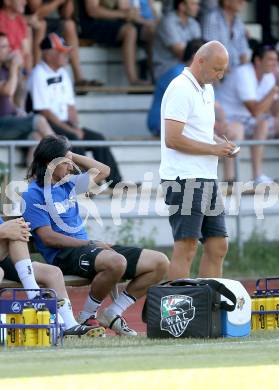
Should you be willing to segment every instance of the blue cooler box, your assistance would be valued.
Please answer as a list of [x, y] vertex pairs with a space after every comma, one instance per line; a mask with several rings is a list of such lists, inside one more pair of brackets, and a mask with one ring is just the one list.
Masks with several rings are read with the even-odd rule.
[[[222, 333], [224, 337], [240, 337], [249, 336], [251, 331], [251, 299], [247, 291], [244, 287], [240, 282], [228, 279], [216, 278], [216, 280], [224, 284], [227, 288], [233, 292], [236, 297], [237, 301], [235, 310], [231, 312], [222, 311]], [[230, 302], [225, 296], [221, 296], [221, 300]]]

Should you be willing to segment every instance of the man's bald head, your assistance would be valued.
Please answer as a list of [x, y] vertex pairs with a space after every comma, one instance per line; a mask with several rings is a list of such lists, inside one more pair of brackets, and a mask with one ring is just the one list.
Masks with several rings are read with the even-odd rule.
[[210, 41], [201, 46], [197, 52], [195, 56], [196, 57], [202, 57], [208, 60], [213, 59], [217, 57], [223, 57], [225, 61], [226, 59], [228, 62], [229, 56], [228, 52], [227, 50], [223, 44], [218, 41]]
[[201, 83], [212, 83], [222, 78], [226, 69], [228, 65], [229, 59], [229, 55], [227, 49], [218, 41], [210, 41], [200, 47], [195, 56], [191, 67], [195, 74], [197, 73], [198, 78]]

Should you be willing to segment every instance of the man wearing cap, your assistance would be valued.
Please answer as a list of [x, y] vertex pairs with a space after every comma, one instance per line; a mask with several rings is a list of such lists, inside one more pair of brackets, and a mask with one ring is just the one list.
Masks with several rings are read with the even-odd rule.
[[[49, 33], [41, 43], [42, 55], [42, 61], [36, 65], [31, 74], [28, 83], [29, 96], [31, 99], [32, 109], [41, 114], [47, 119], [54, 131], [58, 134], [67, 136], [70, 140], [105, 140], [103, 135], [95, 131], [80, 127], [76, 108], [72, 83], [68, 74], [65, 68], [71, 48], [65, 44], [64, 39], [54, 33]], [[108, 181], [113, 180], [109, 187], [114, 187], [116, 183], [121, 182], [121, 176], [113, 156], [107, 147], [98, 148], [88, 147], [85, 149], [92, 151], [97, 160], [104, 163], [110, 167], [111, 171]], [[79, 148], [75, 150], [80, 154], [84, 154], [84, 149]]]

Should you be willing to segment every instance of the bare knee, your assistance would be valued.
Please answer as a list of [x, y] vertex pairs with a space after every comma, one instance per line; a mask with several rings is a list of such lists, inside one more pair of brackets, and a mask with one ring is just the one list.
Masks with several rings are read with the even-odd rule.
[[266, 139], [268, 134], [268, 126], [267, 121], [260, 121], [255, 128], [254, 134], [253, 138], [256, 139]]
[[76, 34], [76, 27], [74, 21], [70, 19], [68, 19], [64, 21], [64, 30], [67, 35], [67, 33], [70, 34]]
[[61, 270], [56, 266], [54, 266], [37, 262], [33, 262], [32, 264], [35, 276], [37, 282], [45, 284], [49, 284], [53, 282], [54, 281], [64, 283], [63, 274]]
[[53, 279], [60, 282], [64, 284], [64, 277], [62, 272], [60, 268], [56, 266], [50, 265], [49, 266], [49, 271], [48, 269], [49, 278], [53, 280]]
[[137, 31], [135, 27], [132, 24], [128, 23], [122, 27], [122, 28], [120, 32], [120, 40], [127, 41], [129, 40], [130, 42], [132, 41], [136, 42], [137, 36]]
[[158, 281], [160, 281], [167, 273], [169, 269], [169, 265], [170, 263], [168, 258], [164, 253], [158, 252], [154, 252], [156, 253], [153, 259], [154, 269], [155, 272], [158, 277]]
[[215, 262], [219, 262], [223, 260], [227, 253], [228, 249], [228, 241], [229, 240], [225, 239], [217, 243], [214, 247], [213, 245], [207, 246], [205, 243], [204, 250], [205, 254], [210, 260], [211, 261]]
[[108, 272], [110, 275], [114, 275], [116, 277], [120, 277], [124, 274], [126, 270], [127, 264], [126, 258], [120, 254], [117, 253], [112, 251], [110, 254], [108, 254], [104, 262], [103, 261], [104, 268], [103, 270]]
[[193, 239], [185, 239], [187, 240], [175, 241], [174, 245], [173, 258], [179, 258], [184, 260], [182, 261], [192, 262], [193, 259], [196, 254], [197, 248], [197, 244], [198, 246], [197, 240]]
[[39, 114], [37, 114], [35, 118], [36, 121], [35, 126], [36, 130], [41, 134], [44, 136], [53, 134], [53, 132], [45, 117]]

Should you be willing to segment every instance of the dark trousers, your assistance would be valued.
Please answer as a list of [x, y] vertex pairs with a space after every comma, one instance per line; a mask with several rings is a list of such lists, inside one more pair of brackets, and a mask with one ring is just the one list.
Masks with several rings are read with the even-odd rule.
[[[108, 181], [113, 180], [109, 187], [113, 188], [116, 184], [122, 180], [122, 178], [116, 162], [111, 152], [109, 147], [77, 147], [73, 148], [73, 152], [79, 154], [84, 155], [86, 151], [91, 151], [93, 154], [95, 159], [100, 162], [105, 164], [110, 167], [110, 174], [106, 180]], [[106, 138], [101, 134], [97, 132], [87, 128], [83, 128], [84, 136], [83, 140], [98, 141], [102, 141]], [[66, 136], [69, 140], [79, 140], [78, 137], [73, 134], [68, 132], [50, 122], [51, 127], [57, 134]]]

